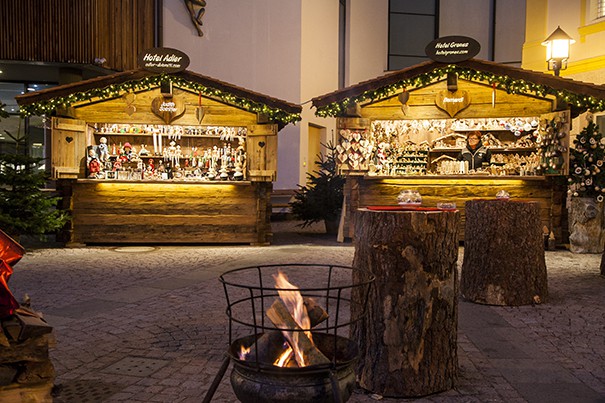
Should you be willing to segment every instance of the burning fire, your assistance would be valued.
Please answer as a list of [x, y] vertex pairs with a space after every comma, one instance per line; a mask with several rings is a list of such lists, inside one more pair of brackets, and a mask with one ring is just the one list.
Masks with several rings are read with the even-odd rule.
[[293, 356], [294, 351], [293, 350], [288, 343], [284, 343], [284, 351], [279, 357], [273, 364], [274, 365], [280, 367], [284, 367], [285, 365], [289, 363]]
[[266, 314], [273, 323], [280, 331], [274, 330], [264, 333], [249, 347], [240, 346], [239, 359], [244, 360], [256, 351], [256, 357], [267, 357], [266, 362], [270, 362], [277, 367], [295, 366], [302, 367], [328, 363], [329, 359], [318, 349], [314, 342], [310, 329], [328, 317], [327, 313], [310, 298], [303, 298], [299, 288], [289, 282], [287, 277], [281, 270], [274, 277], [277, 291], [279, 296], [267, 310]]
[[240, 347], [240, 351], [238, 355], [240, 360], [245, 360], [249, 353], [250, 353], [251, 349], [252, 346], [248, 347], [247, 348], [242, 345]]
[[[310, 329], [311, 325], [310, 319], [305, 306], [303, 298], [298, 288], [289, 282], [287, 277], [283, 272], [279, 271], [274, 277], [279, 296], [299, 327], [303, 329]], [[293, 352], [296, 361], [300, 367], [306, 366], [304, 355], [299, 345], [300, 332], [294, 332], [282, 331], [283, 335], [287, 339], [290, 346], [291, 352], [285, 351], [275, 365], [282, 366], [284, 366], [289, 361], [288, 357]], [[305, 331], [305, 333], [312, 343], [312, 335], [310, 331]], [[282, 359], [283, 355], [287, 356]], [[284, 362], [280, 365], [279, 362]]]

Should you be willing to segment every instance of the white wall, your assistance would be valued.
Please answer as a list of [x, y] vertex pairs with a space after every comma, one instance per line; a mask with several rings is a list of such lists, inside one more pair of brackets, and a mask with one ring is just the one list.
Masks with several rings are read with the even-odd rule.
[[300, 0], [256, 0], [252, 1], [232, 0], [208, 1], [203, 19], [203, 37], [198, 36], [182, 0], [164, 0], [164, 19], [163, 46], [176, 48], [185, 52], [191, 59], [190, 70], [215, 78], [288, 101], [296, 102], [300, 96], [300, 88], [296, 85], [283, 85], [277, 84], [289, 81], [298, 82], [298, 77], [291, 77], [299, 71], [300, 59]]
[[[198, 36], [182, 0], [164, 0], [163, 14], [163, 46], [179, 49], [190, 57], [191, 63], [188, 69], [238, 86], [297, 104], [301, 102], [301, 0], [230, 0], [208, 1], [203, 19], [203, 37]], [[298, 180], [298, 164], [301, 130], [299, 125], [287, 125], [279, 134], [278, 165], [278, 180], [275, 187], [294, 188]]]
[[491, 2], [486, 0], [449, 0], [440, 2], [440, 15], [439, 36], [459, 35], [466, 36], [476, 39], [481, 44], [481, 51], [476, 57], [480, 59], [489, 60], [492, 52], [494, 53], [494, 62], [509, 63], [520, 66], [522, 45], [524, 41], [525, 23], [525, 0], [502, 0], [496, 1], [496, 16], [494, 38], [490, 38], [490, 23], [492, 16]]
[[[302, 25], [301, 90], [303, 106], [303, 120], [298, 124], [301, 128], [301, 138], [299, 152], [299, 177], [297, 183], [304, 184], [306, 180], [306, 174], [307, 168], [314, 165], [315, 155], [308, 155], [308, 128], [310, 123], [324, 128], [327, 135], [326, 140], [331, 140], [335, 129], [335, 118], [327, 119], [315, 117], [315, 109], [310, 108], [310, 103], [305, 103], [314, 97], [328, 93], [338, 89], [338, 66], [339, 2], [330, 0], [302, 0]], [[290, 161], [284, 160], [283, 166]], [[283, 184], [279, 182], [276, 187]]]
[[387, 67], [388, 41], [388, 0], [347, 0], [347, 20], [346, 55], [347, 65], [345, 69], [345, 87], [359, 82], [375, 78], [385, 74]]
[[501, 63], [507, 63], [515, 66], [520, 67], [522, 56], [522, 48], [525, 38], [525, 16], [526, 0], [498, 0], [496, 8], [495, 37], [495, 50], [494, 61]]
[[489, 32], [490, 2], [485, 0], [448, 0], [440, 2], [440, 10], [439, 37], [454, 35], [458, 35], [470, 37], [478, 41], [482, 48], [476, 58], [489, 60], [490, 42]]

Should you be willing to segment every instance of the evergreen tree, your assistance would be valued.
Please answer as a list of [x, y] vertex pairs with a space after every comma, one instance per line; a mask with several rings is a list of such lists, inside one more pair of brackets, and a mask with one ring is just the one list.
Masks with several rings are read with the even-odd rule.
[[[55, 209], [60, 198], [51, 195], [43, 190], [49, 175], [39, 168], [43, 159], [29, 156], [19, 152], [25, 142], [25, 137], [16, 137], [7, 132], [16, 142], [16, 150], [15, 154], [4, 153], [0, 154], [0, 229], [14, 237], [18, 237], [23, 234], [43, 236], [45, 233], [61, 229], [69, 219], [66, 212]], [[7, 117], [6, 113], [0, 113], [0, 117]], [[0, 112], [6, 112], [1, 109], [5, 106], [0, 104]]]
[[303, 186], [298, 185], [298, 189], [294, 195], [295, 200], [290, 203], [295, 217], [305, 221], [301, 225], [303, 228], [312, 224], [323, 220], [328, 221], [333, 221], [338, 219], [341, 213], [343, 198], [343, 191], [345, 180], [345, 176], [338, 174], [338, 167], [336, 159], [336, 147], [331, 143], [326, 146], [327, 152], [325, 156], [321, 153], [317, 156], [318, 160], [314, 162], [318, 169], [311, 173], [307, 172], [307, 184]]
[[576, 137], [574, 141], [574, 147], [570, 149], [570, 171], [568, 179], [569, 185], [569, 193], [575, 197], [594, 197], [597, 201], [602, 202], [605, 196], [605, 140], [602, 135], [598, 130], [598, 126], [593, 122], [591, 117], [589, 117], [589, 123]]

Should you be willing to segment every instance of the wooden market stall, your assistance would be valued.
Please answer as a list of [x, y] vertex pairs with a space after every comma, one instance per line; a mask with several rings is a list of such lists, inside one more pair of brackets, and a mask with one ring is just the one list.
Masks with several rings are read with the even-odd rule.
[[[357, 208], [375, 205], [396, 205], [402, 189], [420, 192], [423, 206], [434, 207], [439, 203], [454, 203], [462, 214], [460, 238], [464, 238], [464, 205], [467, 200], [495, 198], [499, 192], [505, 191], [513, 198], [537, 201], [540, 206], [540, 217], [545, 232], [561, 243], [566, 237], [566, 200], [571, 120], [584, 111], [605, 109], [605, 86], [591, 84], [476, 59], [470, 59], [455, 63], [426, 62], [312, 99], [317, 116], [336, 116], [339, 135], [336, 151], [341, 170], [346, 176], [344, 216], [341, 237], [352, 237]], [[476, 130], [482, 132], [482, 140], [492, 153], [492, 165], [471, 170], [456, 158], [466, 143], [466, 134]]]
[[268, 244], [272, 238], [270, 219], [270, 195], [277, 172], [277, 133], [286, 124], [300, 120], [301, 107], [186, 70], [166, 75], [140, 69], [61, 86], [16, 97], [23, 113], [52, 116], [51, 171], [63, 198], [63, 207], [70, 210], [72, 218], [66, 241], [71, 244], [134, 243], [235, 243]]

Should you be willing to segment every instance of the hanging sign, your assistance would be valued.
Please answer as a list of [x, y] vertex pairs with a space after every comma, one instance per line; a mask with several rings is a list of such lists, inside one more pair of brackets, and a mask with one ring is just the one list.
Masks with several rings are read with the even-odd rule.
[[188, 67], [190, 60], [186, 54], [176, 49], [168, 48], [152, 48], [141, 53], [138, 58], [138, 62], [140, 67], [146, 70], [158, 73], [174, 73], [183, 71]]
[[438, 62], [447, 63], [455, 63], [470, 59], [478, 54], [481, 48], [480, 44], [473, 38], [462, 36], [447, 36], [441, 38], [435, 39], [426, 46], [425, 51], [426, 55], [431, 59]]
[[470, 105], [470, 97], [467, 91], [463, 90], [458, 90], [454, 92], [447, 90], [443, 90], [437, 94], [435, 101], [436, 106], [446, 111], [450, 116], [450, 117], [454, 117], [456, 114]]
[[176, 97], [167, 98], [163, 96], [161, 96], [153, 99], [151, 107], [153, 113], [157, 116], [161, 118], [166, 124], [170, 124], [173, 121], [181, 117], [185, 112], [185, 104], [181, 100]]

